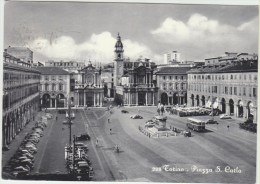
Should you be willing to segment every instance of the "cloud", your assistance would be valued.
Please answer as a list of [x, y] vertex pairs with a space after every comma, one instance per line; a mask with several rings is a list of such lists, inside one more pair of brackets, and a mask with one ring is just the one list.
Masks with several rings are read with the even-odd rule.
[[[53, 40], [51, 40], [44, 38], [38, 38], [31, 42], [29, 46], [33, 51], [48, 58], [53, 59], [65, 59], [63, 60], [77, 59], [82, 61], [85, 60], [96, 60], [97, 62], [101, 62], [105, 63], [113, 61], [114, 57], [114, 47], [117, 39], [113, 37], [110, 32], [103, 32], [99, 34], [92, 34], [90, 38], [82, 43], [76, 43], [72, 37], [66, 36], [61, 36]], [[140, 55], [151, 58], [158, 57], [153, 54], [151, 50], [145, 45], [138, 42], [127, 39], [122, 41], [124, 46], [125, 53], [124, 51], [126, 57], [134, 58], [138, 58]]]
[[151, 33], [154, 37], [154, 38], [160, 42], [169, 44], [170, 48], [168, 49], [170, 50], [174, 49], [182, 52], [182, 57], [190, 59], [204, 59], [208, 57], [213, 57], [226, 51], [245, 52], [257, 52], [258, 48], [258, 17], [244, 23], [237, 27], [229, 25], [223, 24], [216, 20], [212, 20], [205, 16], [200, 14], [193, 14], [188, 20], [187, 22], [180, 21], [169, 17], [164, 20], [159, 27], [151, 31]]

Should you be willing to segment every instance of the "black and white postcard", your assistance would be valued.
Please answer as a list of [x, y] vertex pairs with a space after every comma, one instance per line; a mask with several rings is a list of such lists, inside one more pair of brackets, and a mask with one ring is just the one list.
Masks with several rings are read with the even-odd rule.
[[259, 18], [258, 1], [199, 1], [170, 2], [166, 1], [132, 1], [127, 2], [111, 1], [11, 1], [2, 2], [3, 41], [2, 82], [2, 121], [1, 125], [2, 161], [1, 168], [2, 182], [70, 181], [74, 183], [82, 181], [93, 182], [206, 183], [257, 183], [257, 170], [258, 74], [258, 54]]

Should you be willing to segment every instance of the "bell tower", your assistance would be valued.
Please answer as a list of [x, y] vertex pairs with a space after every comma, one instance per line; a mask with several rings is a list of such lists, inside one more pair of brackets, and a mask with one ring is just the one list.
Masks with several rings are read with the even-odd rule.
[[117, 41], [115, 45], [115, 49], [114, 51], [115, 53], [115, 57], [114, 62], [115, 60], [114, 69], [114, 82], [115, 86], [120, 85], [121, 81], [121, 78], [123, 74], [123, 62], [124, 58], [123, 55], [124, 51], [123, 49], [123, 45], [121, 41], [121, 37], [120, 36], [118, 32]]

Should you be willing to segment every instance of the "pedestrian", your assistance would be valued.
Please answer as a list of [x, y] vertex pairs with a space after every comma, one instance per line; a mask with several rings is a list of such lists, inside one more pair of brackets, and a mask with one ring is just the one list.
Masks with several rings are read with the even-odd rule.
[[110, 119], [108, 119], [108, 123], [110, 123]]
[[56, 116], [56, 122], [58, 120], [58, 116]]
[[163, 116], [164, 110], [164, 105], [162, 105], [161, 108], [161, 113]]
[[230, 126], [228, 125], [227, 125], [227, 126], [228, 131]]
[[158, 115], [160, 115], [160, 110], [161, 109], [157, 108]]
[[112, 129], [110, 127], [110, 136], [112, 133]]
[[98, 147], [98, 139], [96, 139], [96, 147]]

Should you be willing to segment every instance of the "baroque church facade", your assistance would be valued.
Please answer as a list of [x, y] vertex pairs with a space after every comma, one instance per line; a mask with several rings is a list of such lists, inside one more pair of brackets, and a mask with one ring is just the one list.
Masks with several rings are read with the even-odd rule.
[[131, 67], [125, 67], [124, 58], [124, 51], [123, 46], [120, 35], [118, 33], [117, 41], [115, 45], [115, 49], [114, 70], [115, 95], [115, 102], [118, 104], [128, 106], [153, 106], [158, 104], [158, 87], [156, 87], [156, 84], [153, 79], [154, 70], [151, 67], [150, 62], [145, 62], [137, 61], [132, 63]]

